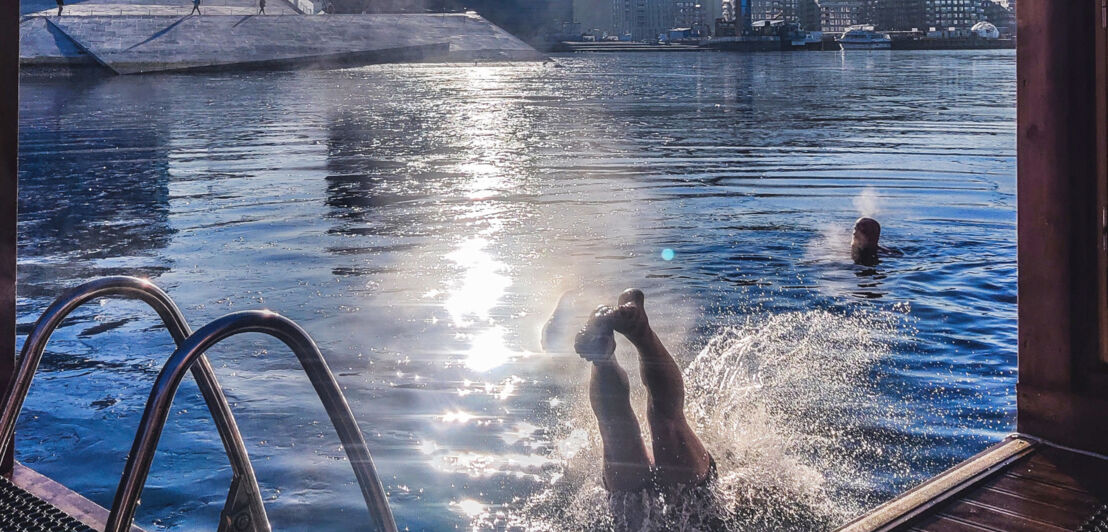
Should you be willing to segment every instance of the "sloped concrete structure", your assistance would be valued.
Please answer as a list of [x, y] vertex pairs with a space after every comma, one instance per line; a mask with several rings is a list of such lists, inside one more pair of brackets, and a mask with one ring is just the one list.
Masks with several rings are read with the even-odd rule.
[[531, 61], [542, 60], [546, 57], [515, 37], [475, 14], [414, 14], [257, 16], [252, 14], [191, 16], [155, 15], [27, 17], [21, 25], [21, 62], [24, 66], [87, 64], [90, 59], [118, 74], [181, 71], [342, 67], [391, 62], [414, 62]]
[[20, 49], [21, 65], [27, 64], [29, 59], [31, 64], [45, 66], [93, 66], [97, 64], [96, 60], [81, 49], [67, 36], [61, 30], [50, 24], [45, 17], [32, 17], [23, 20], [20, 25]]

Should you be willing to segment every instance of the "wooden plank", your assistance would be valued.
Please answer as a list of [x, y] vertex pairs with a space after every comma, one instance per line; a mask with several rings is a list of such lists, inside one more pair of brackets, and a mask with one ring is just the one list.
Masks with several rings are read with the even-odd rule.
[[975, 491], [967, 496], [965, 500], [975, 502], [992, 507], [1003, 509], [1024, 517], [1047, 522], [1068, 529], [1075, 529], [1083, 523], [1087, 516], [1078, 512], [1074, 512], [1058, 506], [1050, 504], [1046, 501], [1033, 500], [986, 486]]
[[1102, 498], [1108, 498], [1108, 461], [1046, 446], [1029, 459], [1013, 466], [1010, 471], [1014, 475], [1038, 480], [1044, 482], [1083, 490]]
[[1011, 532], [1069, 532], [1069, 529], [1034, 520], [1006, 511], [981, 504], [963, 500], [955, 502], [941, 509], [937, 514], [989, 529]]
[[987, 484], [990, 488], [1016, 495], [1028, 499], [1040, 501], [1050, 501], [1049, 504], [1076, 512], [1090, 512], [1100, 504], [1099, 499], [1086, 492], [1081, 492], [1063, 488], [1053, 485], [1012, 476], [1005, 474], [992, 480]]
[[1103, 498], [1108, 498], [1108, 459], [1090, 456], [1049, 446], [1044, 448], [1042, 453], [1032, 465], [1046, 469], [1052, 469], [1062, 472], [1071, 476], [1087, 489]]
[[1001, 532], [957, 520], [947, 517], [935, 515], [921, 520], [919, 524], [914, 524], [910, 530], [917, 532]]
[[1086, 475], [1079, 475], [1083, 478], [1078, 478], [1066, 472], [1055, 469], [1037, 468], [1030, 468], [1007, 471], [1007, 475], [1013, 477], [1052, 485], [1058, 487], [1084, 493], [1095, 497], [1098, 486], [1103, 484], [1105, 480], [1091, 478]]

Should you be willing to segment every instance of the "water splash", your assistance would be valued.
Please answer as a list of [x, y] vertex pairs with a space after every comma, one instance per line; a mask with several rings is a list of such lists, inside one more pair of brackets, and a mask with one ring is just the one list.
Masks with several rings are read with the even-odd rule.
[[[481, 514], [473, 520], [474, 529], [541, 530], [662, 530], [685, 529], [744, 530], [756, 529], [807, 530], [832, 528], [876, 502], [858, 498], [871, 481], [864, 462], [883, 449], [862, 435], [877, 391], [869, 376], [874, 364], [892, 352], [892, 345], [909, 331], [903, 315], [889, 312], [859, 312], [845, 316], [821, 309], [775, 315], [733, 318], [730, 324], [716, 330], [685, 368], [688, 419], [718, 462], [718, 479], [706, 489], [685, 493], [680, 498], [644, 493], [609, 496], [600, 483], [601, 448], [596, 423], [582, 389], [567, 403], [565, 415], [555, 429], [550, 454], [559, 466], [549, 470], [547, 486], [522, 501]], [[642, 414], [644, 397], [640, 386], [635, 386], [633, 402]], [[634, 374], [633, 363], [624, 365]]]

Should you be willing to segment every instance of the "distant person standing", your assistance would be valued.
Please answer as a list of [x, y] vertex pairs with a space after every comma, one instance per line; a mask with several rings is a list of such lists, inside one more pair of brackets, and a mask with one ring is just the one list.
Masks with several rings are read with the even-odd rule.
[[64, 4], [64, 0], [56, 0], [57, 5], [58, 7], [58, 11], [57, 16], [61, 17], [63, 10]]
[[266, 0], [259, 0], [259, 12], [260, 16], [265, 14], [264, 8], [265, 10]]
[[201, 11], [200, 10], [200, 4], [201, 0], [193, 0], [193, 7], [191, 12], [190, 10], [190, 14], [195, 13], [198, 15], [202, 15]]

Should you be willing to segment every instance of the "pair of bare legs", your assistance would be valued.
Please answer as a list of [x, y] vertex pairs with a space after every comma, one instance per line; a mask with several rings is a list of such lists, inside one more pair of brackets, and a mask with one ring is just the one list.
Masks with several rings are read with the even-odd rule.
[[[699, 485], [707, 480], [713, 467], [711, 457], [686, 420], [684, 409], [685, 392], [682, 374], [676, 362], [651, 328], [644, 307], [644, 295], [640, 290], [631, 289], [620, 294], [616, 308], [601, 306], [596, 310], [575, 340], [575, 351], [591, 363], [590, 402], [598, 421], [603, 445], [603, 475], [605, 487], [612, 492], [638, 491], [649, 488], [661, 489]], [[644, 443], [639, 424], [630, 402], [630, 385], [628, 376], [614, 356], [615, 342], [613, 331], [622, 333], [638, 350], [642, 381], [648, 392], [647, 417], [651, 435], [650, 449]]]

